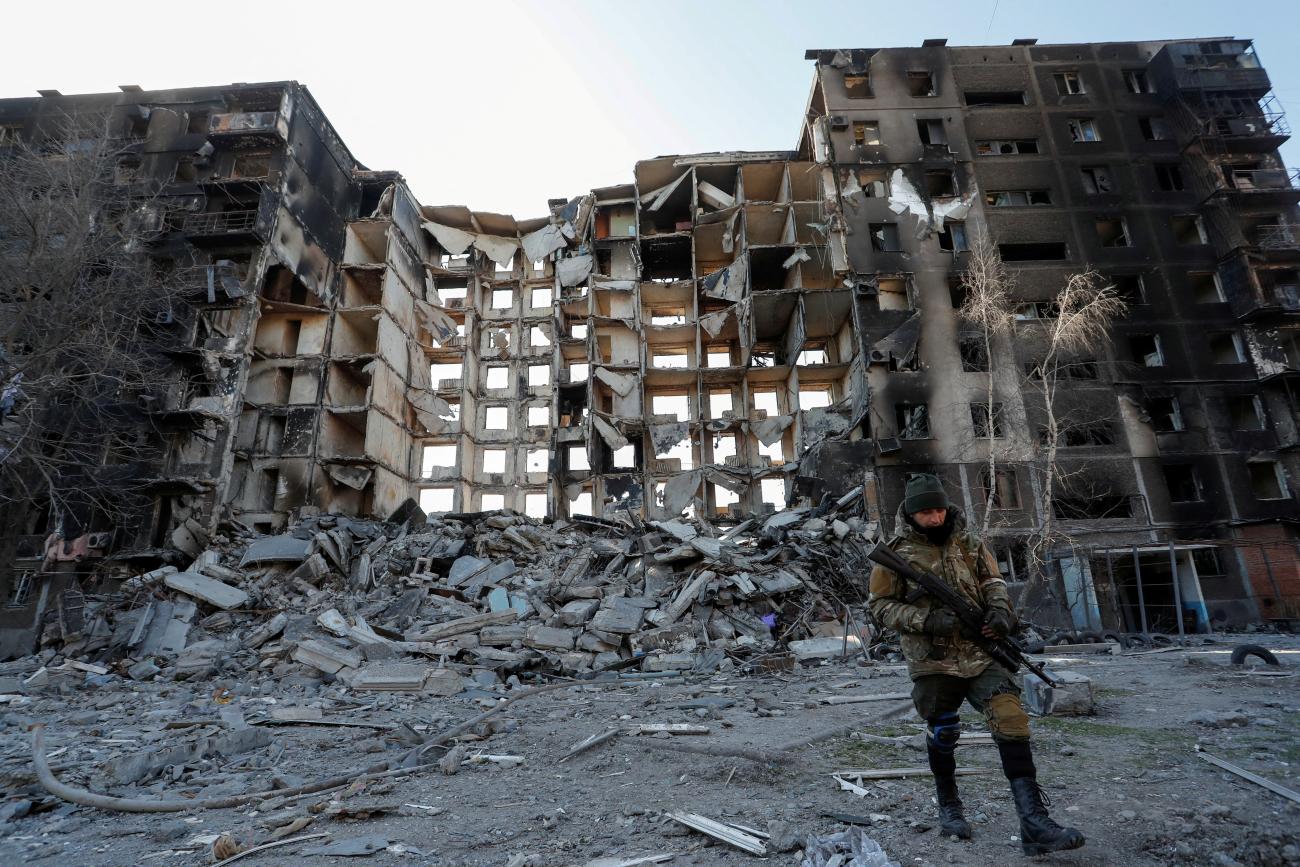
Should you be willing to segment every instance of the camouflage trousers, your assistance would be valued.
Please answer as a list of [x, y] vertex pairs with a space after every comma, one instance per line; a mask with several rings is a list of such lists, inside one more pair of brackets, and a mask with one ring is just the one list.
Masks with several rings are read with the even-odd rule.
[[1020, 700], [1021, 690], [1015, 680], [1000, 665], [992, 664], [976, 677], [966, 678], [942, 674], [922, 675], [915, 678], [912, 693], [912, 698], [918, 714], [928, 721], [945, 714], [957, 712], [964, 701], [969, 702], [974, 709], [985, 716], [994, 741], [1026, 741], [1030, 738], [1029, 721]]

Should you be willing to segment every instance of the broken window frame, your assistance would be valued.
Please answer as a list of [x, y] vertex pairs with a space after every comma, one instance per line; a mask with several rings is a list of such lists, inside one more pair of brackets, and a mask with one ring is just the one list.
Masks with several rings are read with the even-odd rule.
[[[908, 279], [904, 276], [894, 276], [882, 277], [878, 276], [876, 282], [878, 310], [914, 310], [911, 298]], [[891, 303], [884, 303], [885, 299], [889, 299]], [[901, 300], [901, 304], [894, 303]]]
[[908, 440], [924, 440], [932, 438], [929, 420], [928, 403], [899, 402], [895, 404], [895, 421], [899, 439]]
[[[1186, 427], [1179, 400], [1176, 396], [1147, 396], [1144, 409], [1149, 419], [1154, 433], [1177, 433], [1186, 431]], [[1163, 402], [1167, 402], [1167, 406], [1160, 406]], [[1162, 418], [1165, 422], [1156, 422]]]
[[953, 198], [960, 195], [955, 173], [949, 169], [941, 170], [928, 170], [923, 173], [926, 184], [926, 193], [931, 198]]
[[1145, 280], [1143, 274], [1112, 274], [1107, 279], [1117, 296], [1129, 307], [1147, 304]]
[[[990, 414], [987, 404], [977, 402], [969, 404], [971, 422], [975, 437], [981, 440], [987, 440], [989, 436], [989, 426]], [[995, 402], [992, 406], [992, 438], [1001, 440], [1005, 435], [1005, 427], [1003, 423], [1003, 403]]]
[[1104, 248], [1126, 248], [1132, 246], [1126, 219], [1123, 215], [1119, 216], [1098, 217], [1094, 218], [1094, 225], [1100, 245]]
[[[1159, 333], [1144, 332], [1129, 335], [1128, 340], [1130, 353], [1136, 364], [1150, 368], [1165, 367], [1165, 358]], [[1151, 342], [1151, 351], [1143, 353], [1135, 341], [1148, 338]]]
[[1105, 195], [1114, 193], [1118, 191], [1114, 176], [1111, 172], [1109, 166], [1101, 165], [1080, 166], [1080, 175], [1084, 193], [1088, 195]]
[[1153, 171], [1156, 181], [1156, 186], [1158, 190], [1166, 192], [1183, 192], [1186, 188], [1186, 183], [1183, 177], [1180, 164], [1173, 162], [1158, 162], [1153, 164]]
[[975, 155], [980, 156], [1039, 155], [1038, 139], [1017, 139], [1001, 140], [992, 139], [988, 140], [975, 140]]
[[1138, 118], [1139, 129], [1145, 141], [1164, 141], [1173, 138], [1167, 121], [1163, 115], [1146, 115]]
[[852, 121], [852, 128], [855, 146], [879, 146], [883, 144], [881, 137], [879, 122], [874, 120]]
[[932, 70], [906, 70], [904, 78], [905, 87], [912, 98], [928, 98], [938, 96], [938, 90]]
[[916, 123], [919, 140], [923, 146], [947, 146], [949, 142], [943, 118], [917, 118]]
[[968, 242], [965, 221], [945, 220], [943, 232], [936, 233], [939, 249], [956, 254], [969, 251], [970, 247]]
[[[1207, 235], [1203, 218], [1198, 214], [1175, 214], [1170, 216], [1170, 225], [1174, 235], [1175, 243], [1181, 246], [1196, 246], [1209, 244], [1209, 240]], [[1197, 241], [1187, 242], [1179, 239], [1187, 232], [1188, 226], [1196, 230]], [[1180, 221], [1185, 224], [1183, 229], [1179, 229]]]
[[[1256, 500], [1265, 501], [1292, 499], [1292, 495], [1288, 484], [1284, 467], [1279, 461], [1268, 460], [1266, 461], [1247, 461], [1247, 470], [1252, 495]], [[1265, 477], [1275, 485], [1267, 492], [1261, 492], [1260, 485]], [[1267, 474], [1261, 470], [1267, 467]]]
[[[1196, 465], [1187, 463], [1167, 463], [1161, 465], [1168, 495], [1171, 503], [1187, 503], [1203, 501], [1205, 492], [1203, 483]], [[1173, 471], [1178, 471], [1176, 476]]]
[[1083, 78], [1078, 70], [1064, 70], [1053, 73], [1053, 78], [1059, 96], [1066, 96], [1083, 95], [1087, 93]]
[[[983, 501], [990, 504], [992, 510], [1001, 511], [1014, 511], [1022, 508], [1020, 497], [1018, 472], [1013, 468], [995, 468], [996, 487], [990, 491], [990, 476], [988, 466], [983, 466], [980, 476], [981, 492]], [[990, 501], [990, 492], [992, 497]]]
[[845, 71], [843, 78], [843, 83], [845, 96], [852, 99], [869, 98], [874, 97], [869, 71], [860, 72], [851, 72]]
[[[1224, 400], [1226, 413], [1230, 419], [1233, 431], [1262, 431], [1267, 429], [1267, 423], [1263, 402], [1258, 394], [1227, 395]], [[1241, 421], [1248, 416], [1251, 420], [1251, 426], [1242, 426]], [[1249, 414], [1242, 411], [1245, 406], [1249, 407]]]
[[[1213, 364], [1220, 366], [1242, 364], [1248, 361], [1245, 344], [1240, 332], [1234, 330], [1230, 331], [1215, 332], [1208, 334], [1207, 346], [1208, 352]], [[1232, 359], [1220, 358], [1220, 352], [1224, 348], [1222, 342], [1226, 339], [1231, 347]]]
[[1128, 92], [1136, 94], [1145, 94], [1154, 93], [1155, 89], [1152, 85], [1146, 69], [1127, 69], [1123, 71], [1124, 82]]
[[902, 252], [901, 239], [898, 224], [894, 222], [868, 223], [868, 231], [873, 251], [887, 253]]
[[988, 355], [986, 341], [982, 334], [967, 334], [958, 336], [958, 350], [962, 371], [968, 373], [988, 373], [990, 361]]
[[1085, 144], [1098, 143], [1103, 141], [1095, 117], [1072, 117], [1067, 119], [1067, 127], [1073, 143]]
[[[1193, 296], [1194, 303], [1201, 304], [1225, 303], [1227, 301], [1220, 276], [1216, 269], [1212, 271], [1187, 271], [1188, 284]], [[1207, 299], [1203, 291], [1206, 284], [1213, 287], [1213, 297]]]
[[985, 204], [990, 207], [1025, 207], [1051, 205], [1052, 201], [1050, 189], [1026, 189], [1022, 190], [998, 190], [985, 193]]

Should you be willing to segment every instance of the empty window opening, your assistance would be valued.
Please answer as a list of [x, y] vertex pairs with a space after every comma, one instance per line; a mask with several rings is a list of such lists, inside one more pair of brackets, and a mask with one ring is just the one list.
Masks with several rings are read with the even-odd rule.
[[1185, 429], [1179, 401], [1174, 397], [1152, 397], [1147, 400], [1147, 411], [1154, 431], [1158, 433], [1165, 433], [1180, 432]]
[[911, 306], [908, 296], [906, 279], [902, 278], [887, 278], [883, 277], [877, 279], [879, 310], [910, 310]]
[[1280, 463], [1269, 461], [1247, 463], [1253, 496], [1258, 499], [1283, 499], [1291, 497], [1285, 482], [1285, 478]]
[[942, 119], [917, 119], [916, 124], [919, 138], [923, 145], [946, 145], [948, 141]]
[[531, 269], [533, 273], [539, 276], [543, 275], [545, 271], [546, 258], [539, 259], [531, 261]]
[[817, 348], [806, 348], [802, 350], [797, 357], [796, 364], [800, 366], [815, 365], [823, 365], [827, 363], [827, 354], [824, 348], [819, 347]]
[[456, 466], [457, 447], [453, 445], [435, 445], [431, 446], [424, 446], [422, 450], [422, 478], [431, 476], [435, 468], [447, 468]]
[[717, 419], [723, 418], [725, 413], [733, 412], [734, 408], [733, 394], [729, 389], [725, 391], [710, 391], [709, 398], [710, 418]]
[[1102, 140], [1094, 119], [1090, 118], [1069, 118], [1068, 126], [1071, 137], [1074, 142], [1098, 142]]
[[736, 435], [726, 434], [718, 436], [715, 440], [713, 447], [713, 459], [715, 464], [726, 464], [728, 458], [734, 458], [738, 453], [738, 443]]
[[656, 452], [656, 459], [672, 461], [677, 461], [680, 469], [684, 471], [694, 469], [694, 455], [692, 440], [688, 437], [675, 444], [665, 452]]
[[1048, 205], [1052, 203], [1050, 191], [1042, 188], [1042, 190], [1019, 190], [993, 191], [986, 194], [986, 203], [992, 207], [1004, 207], [1038, 205]]
[[765, 478], [760, 481], [760, 496], [763, 503], [773, 506], [774, 510], [779, 511], [786, 509], [786, 487], [784, 478]]
[[800, 388], [798, 395], [798, 402], [800, 410], [807, 410], [815, 408], [830, 406], [832, 402], [830, 388]]
[[657, 350], [652, 356], [652, 366], [661, 369], [684, 369], [689, 367], [689, 355], [687, 349]]
[[[545, 449], [530, 449], [526, 451], [525, 471], [529, 473], [548, 472], [549, 452]], [[576, 447], [584, 450], [585, 455], [585, 447]]]
[[[25, 607], [29, 599], [34, 582], [35, 572], [28, 570], [17, 574], [7, 604], [12, 607]], [[4, 139], [0, 139], [1, 145]]]
[[1003, 261], [1064, 260], [1068, 258], [1067, 247], [1064, 242], [1041, 242], [1039, 243], [1006, 243], [998, 245], [999, 252]]
[[686, 394], [672, 395], [657, 394], [652, 396], [652, 412], [656, 415], [671, 415], [679, 421], [690, 419], [689, 399]]
[[1240, 364], [1246, 361], [1243, 342], [1241, 336], [1235, 332], [1224, 332], [1210, 335], [1209, 342], [1210, 354], [1214, 364]]
[[528, 369], [528, 383], [530, 387], [539, 387], [549, 385], [550, 381], [550, 367], [546, 365], [531, 365]]
[[961, 252], [969, 250], [966, 231], [965, 222], [949, 220], [945, 222], [943, 231], [938, 234], [938, 245], [941, 250], [953, 252]]
[[1045, 320], [1059, 318], [1059, 309], [1055, 302], [1049, 301], [1034, 301], [1032, 302], [1025, 302], [1017, 305], [1014, 312], [1014, 318], [1018, 321]]
[[1063, 361], [1058, 368], [1057, 373], [1060, 378], [1066, 380], [1097, 380], [1099, 373], [1097, 361], [1090, 359], [1072, 359], [1074, 360]]
[[1086, 92], [1082, 78], [1077, 71], [1064, 71], [1053, 74], [1058, 95], [1080, 95]]
[[730, 506], [739, 502], [739, 496], [734, 492], [724, 487], [715, 484], [710, 487], [712, 487], [715, 506], [715, 512], [718, 514], [724, 514], [728, 512]]
[[497, 511], [505, 508], [505, 494], [491, 494], [483, 493], [480, 498], [480, 511]]
[[1131, 274], [1129, 275], [1114, 275], [1110, 276], [1110, 282], [1117, 296], [1129, 306], [1146, 304], [1144, 280], [1141, 275]]
[[568, 367], [569, 375], [569, 382], [574, 383], [586, 381], [589, 375], [589, 364], [585, 362], [580, 363], [570, 363]]
[[463, 299], [467, 297], [468, 291], [467, 286], [446, 286], [439, 284], [436, 289], [438, 298], [445, 303], [455, 299]]
[[991, 493], [989, 484], [990, 476], [987, 468], [982, 471], [981, 482], [984, 497], [987, 502], [991, 496], [991, 508], [1002, 510], [1021, 509], [1018, 480], [1015, 470], [995, 470], [994, 477], [996, 483]]
[[906, 84], [909, 94], [913, 97], [931, 97], [937, 94], [932, 73], [926, 69], [906, 72]]
[[454, 489], [449, 487], [438, 487], [434, 488], [422, 488], [419, 492], [419, 505], [421, 510], [428, 514], [451, 512], [454, 506]]
[[486, 386], [489, 389], [505, 389], [509, 387], [509, 368], [505, 366], [492, 366], [487, 369]]
[[764, 444], [759, 441], [757, 443], [757, 450], [761, 458], [765, 459], [765, 463], [769, 465], [780, 465], [785, 462], [783, 437], [769, 444]]
[[514, 291], [510, 289], [493, 289], [491, 299], [491, 308], [495, 310], [506, 310], [512, 308], [514, 297]]
[[889, 175], [887, 169], [862, 169], [857, 172], [857, 178], [865, 196], [871, 198], [887, 198], [889, 194]]
[[731, 355], [729, 349], [711, 349], [707, 351], [707, 366], [711, 368], [723, 368], [731, 366]]
[[1138, 122], [1140, 130], [1144, 139], [1150, 141], [1169, 140], [1171, 136], [1168, 125], [1163, 116], [1145, 116], [1139, 118]]
[[463, 365], [458, 362], [449, 362], [445, 363], [434, 363], [430, 365], [430, 381], [437, 387], [442, 387], [441, 383], [450, 383], [459, 381], [463, 370]]
[[992, 425], [990, 429], [990, 416], [987, 404], [979, 403], [970, 404], [970, 411], [974, 433], [976, 437], [986, 439], [990, 437], [1000, 438], [1004, 435], [1002, 419], [1002, 405], [998, 403], [993, 404]]
[[634, 445], [629, 444], [612, 452], [613, 467], [617, 469], [635, 469], [636, 450]]
[[1027, 102], [1024, 91], [965, 91], [964, 96], [966, 104], [970, 106], [1019, 105], [1025, 105]]
[[570, 515], [582, 515], [593, 516], [592, 508], [593, 496], [591, 492], [583, 492], [570, 501], [569, 508]]
[[678, 325], [687, 323], [687, 318], [685, 309], [681, 307], [665, 307], [663, 308], [652, 308], [650, 319], [652, 325]]
[[547, 516], [548, 506], [548, 498], [546, 493], [529, 492], [525, 494], [524, 511], [526, 516], [535, 519], [542, 519]]
[[1067, 426], [1061, 433], [1061, 444], [1066, 447], [1108, 446], [1115, 444], [1115, 437], [1113, 429], [1109, 424], [1102, 422]]
[[550, 307], [552, 303], [553, 296], [551, 287], [533, 288], [530, 294], [530, 306], [535, 309]]
[[494, 261], [494, 270], [496, 274], [511, 274], [514, 270], [514, 265], [513, 258], [503, 263]]
[[897, 252], [901, 251], [898, 227], [893, 223], [872, 223], [868, 226], [873, 250], [880, 252]]
[[1112, 175], [1108, 167], [1102, 166], [1085, 166], [1080, 169], [1083, 188], [1085, 193], [1091, 195], [1107, 194], [1116, 191]]
[[586, 339], [588, 332], [588, 327], [586, 323], [571, 323], [569, 330], [570, 337], [573, 339]]
[[505, 473], [506, 450], [502, 449], [485, 449], [483, 452], [483, 472], [488, 473]]
[[1256, 431], [1265, 429], [1265, 421], [1262, 403], [1258, 395], [1237, 395], [1227, 397], [1227, 405], [1233, 429], [1241, 431]]
[[1183, 176], [1179, 165], [1175, 163], [1156, 163], [1154, 169], [1158, 188], [1162, 191], [1183, 191], [1185, 187]]
[[927, 192], [930, 197], [953, 197], [958, 195], [955, 178], [951, 171], [926, 171], [925, 177]]
[[1094, 222], [1096, 232], [1102, 247], [1129, 247], [1130, 243], [1126, 222], [1123, 218], [1098, 218]]
[[527, 418], [529, 427], [543, 427], [549, 425], [549, 408], [545, 406], [529, 406], [527, 412]]
[[1176, 242], [1181, 245], [1192, 245], [1207, 244], [1208, 240], [1202, 219], [1199, 215], [1191, 214], [1176, 215], [1171, 218], [1171, 226]]
[[760, 390], [754, 392], [752, 396], [753, 410], [766, 412], [769, 417], [780, 414], [777, 396], [775, 390]]
[[864, 146], [877, 146], [881, 144], [880, 127], [878, 121], [855, 121], [852, 126], [855, 145]]
[[870, 83], [870, 78], [868, 74], [845, 74], [844, 79], [845, 95], [850, 98], [871, 98], [873, 95]]
[[503, 406], [497, 406], [493, 407], [487, 407], [485, 411], [485, 430], [499, 430], [503, 431], [508, 429], [508, 409]]
[[1201, 480], [1198, 473], [1193, 465], [1185, 464], [1169, 464], [1162, 466], [1171, 502], [1188, 502], [1201, 500], [1203, 495]]
[[568, 469], [571, 471], [585, 471], [590, 469], [590, 465], [585, 444], [580, 446], [571, 446], [567, 449]]
[[963, 372], [987, 372], [989, 368], [989, 361], [986, 342], [982, 335], [967, 335], [959, 338], [959, 353]]
[[895, 407], [895, 420], [900, 439], [927, 439], [930, 435], [928, 405], [923, 403], [897, 403]]
[[1161, 367], [1165, 364], [1159, 335], [1153, 334], [1136, 334], [1129, 337], [1129, 346], [1131, 355], [1135, 362], [1147, 367]]
[[538, 326], [534, 326], [530, 329], [529, 336], [529, 345], [535, 348], [550, 346], [550, 339], [542, 328]]
[[1020, 139], [1016, 140], [976, 140], [976, 154], [981, 156], [996, 155], [1039, 154], [1039, 148], [1037, 139]]
[[1223, 291], [1220, 279], [1217, 272], [1189, 272], [1188, 278], [1193, 298], [1197, 304], [1206, 304], [1221, 303], [1226, 300]]
[[1145, 70], [1137, 69], [1133, 69], [1124, 71], [1124, 79], [1127, 90], [1132, 93], [1153, 93], [1154, 91], [1149, 81], [1148, 76]]

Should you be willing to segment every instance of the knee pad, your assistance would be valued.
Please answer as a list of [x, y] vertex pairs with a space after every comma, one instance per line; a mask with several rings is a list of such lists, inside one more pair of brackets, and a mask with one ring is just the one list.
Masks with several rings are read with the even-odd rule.
[[1013, 693], [1002, 693], [989, 698], [986, 707], [986, 715], [991, 733], [995, 739], [1026, 740], [1030, 737], [1029, 719], [1021, 704], [1019, 697]]
[[938, 715], [927, 720], [927, 743], [939, 752], [946, 754], [953, 754], [960, 735], [960, 722], [957, 713], [946, 713]]

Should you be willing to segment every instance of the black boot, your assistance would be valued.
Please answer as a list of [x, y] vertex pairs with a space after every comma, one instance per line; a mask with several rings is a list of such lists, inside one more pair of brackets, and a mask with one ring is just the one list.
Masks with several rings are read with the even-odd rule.
[[1020, 822], [1021, 830], [1022, 850], [1025, 855], [1036, 855], [1082, 847], [1085, 843], [1084, 835], [1077, 829], [1060, 826], [1051, 818], [1046, 809], [1048, 802], [1042, 790], [1032, 775], [1009, 779]]
[[964, 817], [962, 803], [959, 797], [955, 776], [956, 762], [952, 752], [937, 749], [935, 745], [927, 743], [927, 751], [930, 767], [935, 781], [941, 833], [946, 836], [951, 835], [961, 839], [971, 839], [971, 829]]
[[947, 776], [941, 777], [936, 775], [935, 779], [941, 835], [950, 835], [968, 841], [972, 835], [970, 826], [964, 816], [962, 803], [959, 797], [955, 776]]

